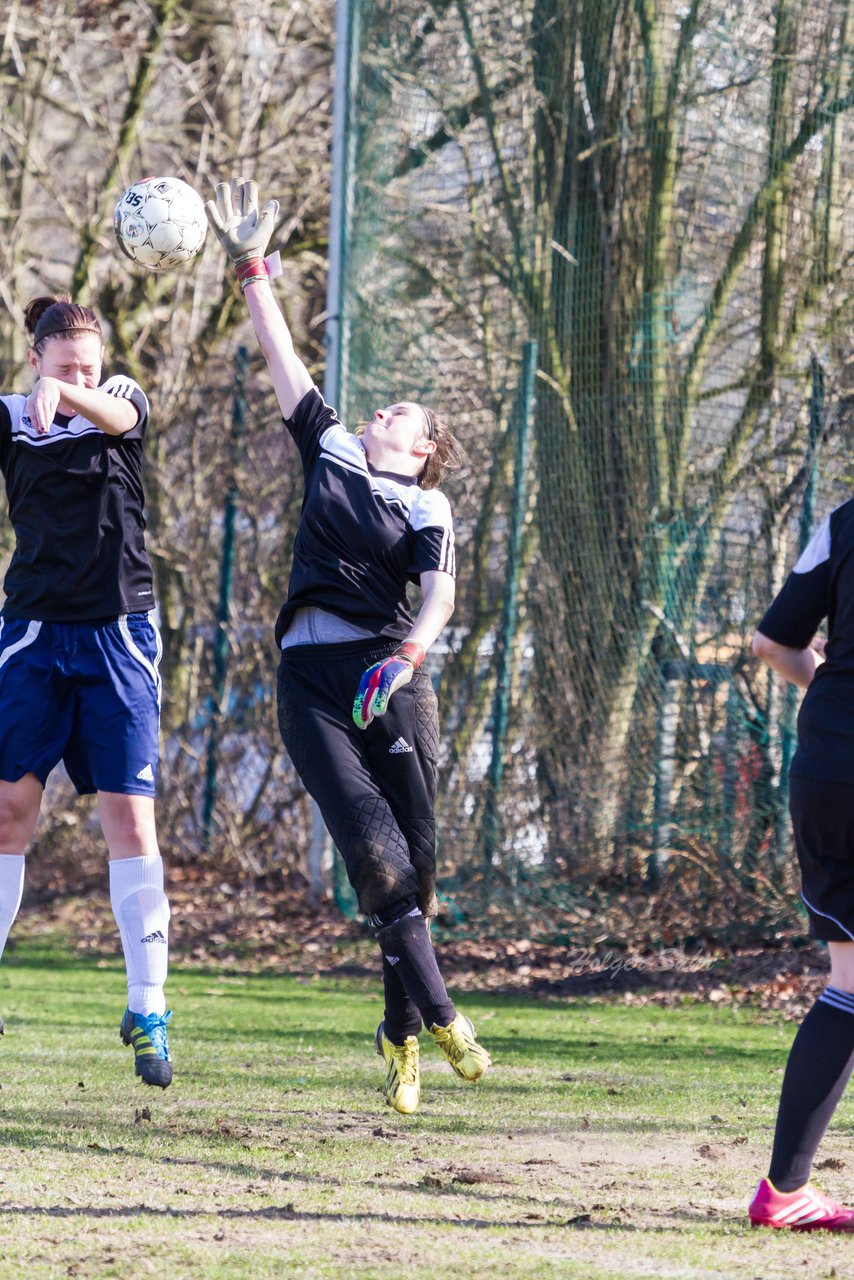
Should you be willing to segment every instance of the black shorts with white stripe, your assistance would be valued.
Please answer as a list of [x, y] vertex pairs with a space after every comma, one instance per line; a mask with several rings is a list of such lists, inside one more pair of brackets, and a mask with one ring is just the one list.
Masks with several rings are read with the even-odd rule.
[[789, 778], [790, 810], [802, 880], [802, 897], [809, 913], [811, 937], [827, 942], [854, 941], [854, 785], [802, 776], [796, 773]]

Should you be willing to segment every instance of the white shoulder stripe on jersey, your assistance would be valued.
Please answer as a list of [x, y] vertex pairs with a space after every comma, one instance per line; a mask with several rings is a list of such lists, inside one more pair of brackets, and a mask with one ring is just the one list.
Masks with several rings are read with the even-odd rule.
[[439, 489], [422, 490], [418, 488], [412, 503], [411, 521], [412, 525], [416, 531], [424, 527], [452, 528], [453, 524], [451, 508], [447, 498]]
[[142, 397], [144, 402], [144, 417], [150, 413], [150, 404], [142, 389], [135, 380], [125, 375], [118, 374], [110, 376], [98, 389], [117, 398], [131, 399], [134, 393], [138, 391]]
[[[30, 446], [41, 447], [54, 444], [61, 440], [78, 439], [91, 434], [103, 435], [99, 428], [85, 420], [79, 419], [73, 419], [71, 423], [62, 428], [54, 423], [49, 434], [43, 435], [28, 431], [24, 428], [20, 428], [12, 432], [11, 438], [13, 442], [26, 441]], [[74, 421], [80, 423], [79, 427], [73, 428]]]
[[831, 550], [830, 516], [827, 516], [810, 540], [793, 568], [793, 573], [804, 574], [809, 572], [829, 559]]
[[[38, 637], [42, 625], [41, 621], [30, 621], [28, 625], [27, 630], [21, 639], [4, 650], [0, 654], [0, 668], [4, 665], [13, 654], [32, 644]], [[0, 619], [0, 631], [2, 631], [2, 619]]]
[[360, 466], [352, 460], [340, 456], [325, 449], [321, 449], [321, 457], [325, 460], [363, 477], [369, 479], [367, 469]]
[[451, 531], [447, 528], [443, 530], [443, 534], [440, 552], [439, 565], [440, 569], [447, 570], [452, 551], [452, 538]]
[[375, 484], [372, 484], [371, 489], [373, 495], [383, 501], [389, 508], [398, 508], [400, 514], [404, 520], [408, 520], [409, 514], [409, 510], [407, 505], [403, 499], [393, 493], [389, 493], [382, 488]]
[[380, 499], [389, 507], [398, 506], [405, 520], [408, 516], [408, 510], [404, 501], [399, 497], [384, 492], [372, 482], [372, 478], [367, 470], [323, 449], [320, 456], [328, 462], [352, 473], [358, 475], [370, 484], [372, 494]]
[[338, 423], [334, 423], [321, 433], [319, 441], [322, 450], [333, 456], [354, 463], [367, 473], [367, 460], [362, 446], [356, 437], [347, 432], [345, 428]]

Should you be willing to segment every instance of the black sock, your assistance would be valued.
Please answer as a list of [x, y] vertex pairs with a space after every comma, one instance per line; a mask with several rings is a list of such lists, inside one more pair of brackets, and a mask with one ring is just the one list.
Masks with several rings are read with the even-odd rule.
[[428, 932], [425, 918], [419, 913], [406, 915], [393, 923], [378, 930], [376, 935], [386, 963], [394, 968], [407, 995], [417, 1008], [428, 1030], [432, 1025], [446, 1026], [454, 1019], [455, 1011], [440, 973]]
[[418, 1036], [422, 1028], [422, 1019], [418, 1008], [407, 994], [397, 971], [397, 967], [390, 964], [387, 958], [383, 955], [383, 979], [385, 1000], [384, 1027], [385, 1036], [394, 1044], [402, 1045], [408, 1036]]
[[815, 1154], [854, 1067], [854, 995], [829, 985], [807, 1015], [798, 1031], [788, 1058], [779, 1105], [769, 1179], [778, 1190], [785, 1192], [796, 1190], [807, 1183]]

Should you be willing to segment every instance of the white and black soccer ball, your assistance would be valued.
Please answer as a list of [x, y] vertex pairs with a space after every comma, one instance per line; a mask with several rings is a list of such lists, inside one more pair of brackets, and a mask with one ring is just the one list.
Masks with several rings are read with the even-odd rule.
[[151, 177], [133, 184], [122, 195], [115, 206], [114, 227], [120, 249], [136, 264], [150, 270], [159, 271], [170, 269], [186, 263], [200, 251], [205, 239], [207, 224], [203, 201], [194, 189], [177, 177]]

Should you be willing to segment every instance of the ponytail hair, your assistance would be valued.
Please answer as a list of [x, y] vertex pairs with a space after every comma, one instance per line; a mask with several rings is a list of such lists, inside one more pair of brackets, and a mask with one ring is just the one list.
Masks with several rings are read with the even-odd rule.
[[48, 340], [53, 336], [74, 337], [87, 333], [92, 333], [103, 339], [100, 322], [93, 311], [74, 302], [66, 295], [58, 297], [46, 296], [35, 298], [28, 303], [24, 311], [26, 329], [32, 336], [32, 347], [37, 355], [41, 355]]
[[417, 482], [422, 489], [438, 488], [447, 473], [460, 467], [464, 459], [464, 451], [449, 426], [434, 413], [424, 406], [419, 405], [428, 425], [428, 438], [435, 442], [436, 448], [427, 458], [425, 464], [417, 478]]

